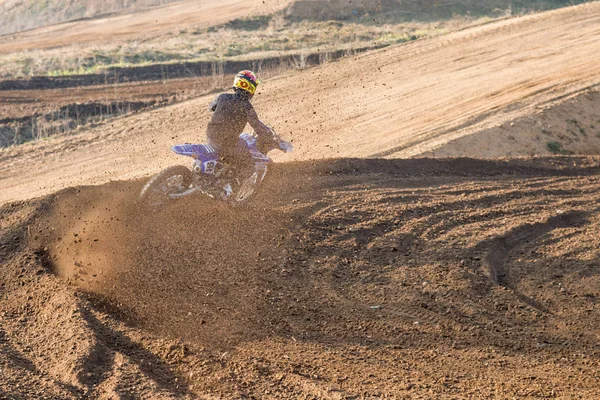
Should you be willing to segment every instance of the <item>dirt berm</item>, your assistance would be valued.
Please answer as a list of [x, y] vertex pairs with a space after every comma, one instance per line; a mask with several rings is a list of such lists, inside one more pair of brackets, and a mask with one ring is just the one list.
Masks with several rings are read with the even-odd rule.
[[246, 207], [233, 208], [199, 197], [182, 199], [159, 212], [146, 212], [134, 203], [142, 181], [128, 181], [67, 189], [43, 198], [4, 205], [0, 210], [0, 296], [0, 398], [364, 398], [395, 397], [418, 398], [599, 398], [599, 297], [600, 158], [594, 157], [551, 157], [487, 161], [470, 159], [420, 160], [343, 159], [275, 165], [258, 197]]

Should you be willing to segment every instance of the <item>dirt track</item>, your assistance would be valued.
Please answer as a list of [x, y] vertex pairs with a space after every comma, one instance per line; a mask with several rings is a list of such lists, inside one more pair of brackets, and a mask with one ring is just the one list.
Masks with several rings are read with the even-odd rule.
[[65, 23], [18, 33], [0, 36], [0, 54], [32, 49], [40, 49], [67, 46], [77, 43], [100, 44], [108, 42], [117, 42], [124, 39], [142, 39], [170, 33], [183, 26], [188, 27], [204, 28], [228, 22], [233, 19], [246, 17], [250, 15], [264, 15], [280, 10], [288, 4], [287, 0], [185, 0], [177, 3], [129, 14], [116, 14], [103, 18], [87, 19]]
[[[292, 158], [281, 157], [280, 161], [338, 157], [409, 157], [436, 149], [452, 140], [529, 114], [552, 101], [600, 83], [600, 3], [589, 4], [490, 24], [432, 39], [386, 49], [267, 81], [255, 101], [259, 113], [281, 133], [293, 139], [298, 149]], [[123, 119], [80, 135], [2, 151], [0, 157], [4, 169], [0, 202], [33, 197], [74, 185], [103, 183], [110, 179], [126, 179], [140, 177], [178, 161], [168, 150], [173, 143], [203, 141], [210, 97], [200, 98], [145, 114]], [[466, 155], [476, 156], [480, 148], [468, 148]], [[515, 149], [511, 155], [528, 155]]]
[[127, 182], [69, 189], [42, 200], [2, 207], [1, 256], [8, 261], [1, 270], [2, 296], [0, 368], [8, 379], [0, 381], [0, 393], [28, 393], [53, 397], [175, 397], [340, 398], [400, 396], [415, 398], [596, 398], [600, 393], [597, 371], [600, 364], [598, 249], [600, 166], [599, 158], [551, 158], [503, 161], [451, 160], [346, 160], [280, 165], [272, 172], [257, 203], [235, 210], [201, 199], [186, 199], [157, 214], [140, 213], [132, 203], [141, 183]]

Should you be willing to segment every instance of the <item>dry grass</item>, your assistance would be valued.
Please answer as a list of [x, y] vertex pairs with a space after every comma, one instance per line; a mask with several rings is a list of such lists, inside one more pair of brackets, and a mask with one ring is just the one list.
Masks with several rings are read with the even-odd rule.
[[110, 66], [135, 66], [162, 63], [188, 61], [219, 61], [262, 58], [292, 54], [304, 54], [361, 48], [400, 43], [423, 37], [438, 35], [484, 21], [490, 18], [472, 18], [463, 16], [440, 22], [409, 22], [385, 24], [331, 21], [320, 22], [314, 21], [290, 22], [279, 15], [269, 17], [257, 27], [253, 20], [248, 20], [246, 26], [240, 22], [206, 30], [181, 30], [167, 37], [163, 36], [145, 41], [137, 41], [93, 47], [74, 45], [55, 49], [26, 51], [0, 56], [0, 77], [5, 78], [50, 75], [62, 75], [96, 73]]

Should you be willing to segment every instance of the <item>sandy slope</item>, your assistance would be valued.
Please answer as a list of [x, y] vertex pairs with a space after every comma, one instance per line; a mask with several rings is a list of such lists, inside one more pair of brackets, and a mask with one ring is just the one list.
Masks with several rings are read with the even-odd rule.
[[[262, 118], [272, 124], [280, 133], [293, 139], [298, 149], [292, 157], [284, 156], [279, 160], [297, 160], [341, 156], [376, 157], [409, 157], [433, 150], [449, 141], [527, 114], [555, 99], [600, 84], [600, 3], [590, 4], [498, 22], [431, 39], [386, 49], [267, 81], [254, 102]], [[80, 135], [4, 150], [0, 154], [2, 169], [0, 201], [30, 198], [72, 185], [101, 183], [110, 179], [133, 178], [148, 174], [178, 161], [168, 150], [172, 143], [202, 141], [209, 116], [206, 106], [211, 98], [204, 97], [148, 113], [118, 120]], [[467, 149], [469, 155], [478, 156], [478, 147]]]
[[553, 152], [565, 154], [600, 154], [600, 90], [600, 86], [556, 101], [548, 104], [532, 113], [495, 127], [478, 131], [452, 140], [421, 155], [429, 157], [471, 156], [471, 149], [475, 149], [478, 157], [498, 157], [509, 156], [540, 155], [552, 152], [548, 148], [551, 143], [561, 145]]
[[290, 1], [283, 0], [188, 0], [174, 4], [142, 11], [136, 13], [118, 14], [106, 17], [70, 22], [36, 29], [15, 34], [0, 36], [0, 54], [29, 49], [43, 49], [70, 45], [76, 43], [100, 43], [113, 42], [122, 39], [142, 39], [176, 31], [183, 27], [188, 28], [192, 27], [203, 28], [224, 23], [236, 18], [246, 17], [250, 15], [269, 14], [285, 7]]

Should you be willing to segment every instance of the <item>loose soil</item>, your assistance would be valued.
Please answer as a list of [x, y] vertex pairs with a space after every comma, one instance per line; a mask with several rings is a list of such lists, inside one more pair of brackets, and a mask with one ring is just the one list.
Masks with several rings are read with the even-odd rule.
[[598, 375], [600, 356], [598, 251], [600, 158], [557, 157], [514, 160], [339, 160], [276, 165], [259, 196], [247, 208], [233, 208], [199, 197], [183, 199], [158, 212], [146, 212], [134, 203], [142, 182], [116, 182], [100, 186], [71, 188], [45, 198], [2, 206], [2, 303], [0, 368], [3, 372], [0, 393], [40, 398], [121, 397], [186, 398], [339, 398], [374, 397], [451, 398], [461, 397], [594, 398], [600, 395]]

